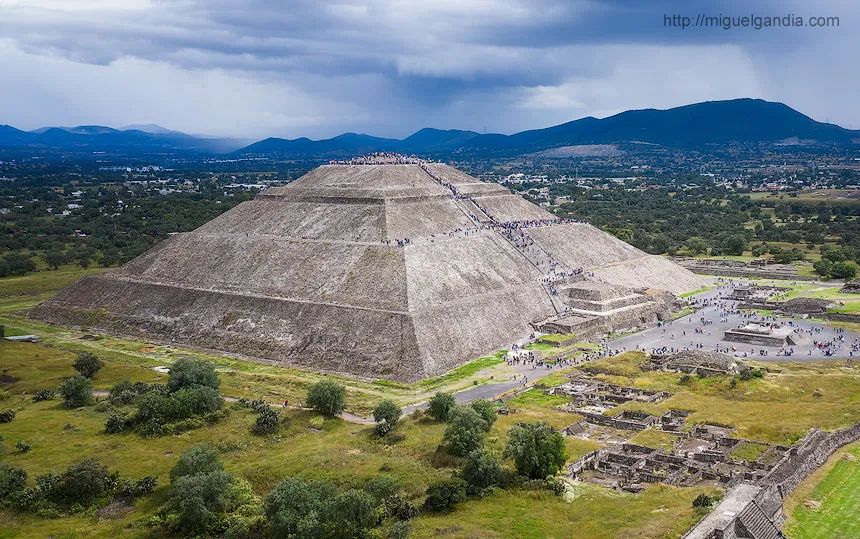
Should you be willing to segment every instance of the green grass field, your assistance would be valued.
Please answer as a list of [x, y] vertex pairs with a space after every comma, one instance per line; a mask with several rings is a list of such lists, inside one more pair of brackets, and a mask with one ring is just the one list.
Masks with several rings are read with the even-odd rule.
[[851, 539], [860, 537], [860, 443], [855, 443], [835, 453], [828, 463], [798, 486], [786, 503], [786, 511], [789, 517], [786, 527], [787, 536], [798, 539]]
[[[166, 501], [168, 472], [182, 451], [203, 440], [219, 446], [227, 470], [249, 481], [256, 495], [264, 497], [280, 479], [292, 475], [329, 479], [342, 486], [357, 486], [383, 470], [402, 480], [405, 496], [419, 506], [428, 483], [454, 473], [457, 459], [439, 459], [436, 450], [446, 426], [423, 418], [404, 417], [397, 428], [404, 439], [390, 444], [372, 435], [372, 426], [332, 419], [319, 428], [312, 427], [313, 412], [289, 410], [289, 425], [274, 437], [253, 437], [249, 431], [255, 415], [244, 409], [235, 409], [220, 423], [181, 434], [156, 438], [142, 438], [134, 434], [107, 435], [102, 432], [107, 414], [92, 406], [67, 411], [56, 401], [33, 403], [29, 396], [39, 388], [52, 388], [71, 374], [76, 351], [91, 350], [106, 362], [95, 379], [95, 388], [104, 390], [120, 380], [163, 381], [165, 376], [151, 369], [190, 354], [216, 363], [225, 396], [263, 397], [271, 402], [304, 400], [308, 386], [322, 375], [250, 362], [218, 354], [108, 336], [95, 340], [81, 340], [79, 332], [30, 321], [24, 311], [82, 273], [65, 270], [0, 281], [0, 324], [45, 338], [43, 344], [0, 342], [0, 368], [6, 400], [0, 401], [0, 409], [13, 408], [18, 414], [12, 422], [0, 425], [3, 446], [2, 461], [24, 467], [31, 477], [49, 471], [59, 471], [85, 456], [95, 456], [128, 479], [155, 473], [161, 480], [153, 495], [136, 501], [132, 512], [114, 520], [97, 518], [92, 512], [53, 520], [7, 510], [0, 511], [0, 538], [86, 537], [151, 537], [154, 533], [142, 523]], [[729, 386], [728, 377], [696, 378], [682, 385], [677, 374], [641, 371], [642, 354], [628, 353], [589, 364], [587, 369], [606, 380], [649, 389], [665, 389], [673, 395], [659, 404], [637, 406], [656, 412], [678, 407], [692, 411], [688, 423], [711, 422], [735, 426], [737, 435], [764, 442], [792, 443], [811, 427], [838, 428], [860, 420], [860, 368], [836, 362], [780, 364], [783, 372]], [[574, 483], [561, 498], [544, 491], [499, 490], [485, 497], [470, 499], [448, 515], [421, 514], [413, 523], [413, 537], [569, 537], [598, 538], [649, 538], [680, 537], [700, 516], [690, 505], [699, 493], [718, 494], [712, 487], [683, 488], [655, 485], [637, 495], [616, 492], [590, 484]], [[347, 386], [348, 410], [364, 414], [383, 397], [406, 403], [419, 401], [439, 390], [452, 391], [511, 374], [500, 355], [477, 360], [429, 381], [411, 384], [332, 377]], [[581, 418], [557, 408], [567, 401], [532, 388], [509, 401], [510, 415], [500, 415], [487, 438], [487, 446], [501, 455], [511, 427], [517, 422], [544, 420], [559, 430]], [[569, 462], [600, 447], [600, 442], [566, 438]], [[639, 443], [661, 448], [669, 444], [671, 435], [646, 430], [633, 438]], [[553, 371], [544, 380], [549, 386], [565, 382], [567, 371]], [[28, 440], [33, 450], [22, 454], [15, 450], [16, 441]], [[840, 511], [845, 511], [838, 496], [833, 498]]]

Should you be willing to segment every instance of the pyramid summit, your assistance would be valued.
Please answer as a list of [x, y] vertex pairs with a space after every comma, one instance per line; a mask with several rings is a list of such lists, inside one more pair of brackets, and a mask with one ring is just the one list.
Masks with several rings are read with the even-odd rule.
[[441, 373], [459, 364], [509, 344], [539, 328], [585, 334], [652, 322], [665, 313], [666, 296], [700, 287], [702, 278], [661, 257], [647, 254], [587, 224], [560, 219], [499, 185], [481, 181], [447, 165], [394, 154], [376, 154], [318, 167], [287, 186], [268, 189], [191, 232], [174, 235], [128, 264], [100, 275], [85, 277], [34, 309], [32, 316], [46, 321], [225, 351], [290, 365], [368, 377], [412, 381]]

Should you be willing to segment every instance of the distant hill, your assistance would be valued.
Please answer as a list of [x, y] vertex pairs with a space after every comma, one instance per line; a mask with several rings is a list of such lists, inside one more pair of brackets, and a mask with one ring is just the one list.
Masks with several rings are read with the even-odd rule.
[[116, 129], [104, 126], [46, 127], [31, 131], [23, 131], [7, 125], [0, 125], [0, 148], [121, 153], [164, 153], [179, 152], [224, 153], [232, 151], [244, 145], [246, 141], [232, 139], [194, 136], [161, 128], [163, 132], [147, 132], [136, 129]]
[[650, 109], [626, 111], [603, 119], [588, 117], [548, 128], [525, 131], [511, 135], [484, 135], [468, 140], [467, 145], [473, 148], [501, 148], [521, 150], [539, 150], [562, 146], [586, 144], [606, 144], [635, 141], [652, 143], [670, 147], [694, 147], [712, 144], [775, 142], [793, 137], [810, 142], [848, 144], [860, 139], [860, 131], [845, 129], [836, 125], [818, 122], [784, 104], [755, 99], [735, 99], [737, 100], [704, 102], [665, 110]]
[[233, 152], [242, 155], [327, 158], [348, 156], [377, 151], [394, 151], [432, 156], [453, 154], [489, 154], [514, 155], [541, 152], [565, 147], [640, 142], [675, 148], [703, 148], [716, 145], [790, 142], [794, 144], [818, 144], [839, 145], [860, 144], [860, 131], [845, 129], [837, 125], [816, 121], [784, 104], [756, 99], [737, 99], [698, 103], [664, 110], [648, 109], [627, 111], [602, 119], [587, 117], [547, 128], [530, 130], [512, 134], [479, 134], [472, 131], [424, 128], [401, 140], [354, 133], [347, 133], [324, 140], [268, 138], [246, 146], [241, 140], [190, 135], [151, 124], [134, 125], [121, 129], [100, 126], [48, 127], [28, 132], [0, 125], [0, 148], [23, 148], [83, 151], [161, 153], [179, 152], [222, 153]]
[[[736, 99], [734, 100], [705, 102], [664, 110], [650, 109], [626, 111], [603, 119], [588, 117], [547, 128], [524, 131], [512, 135], [494, 134], [480, 134], [470, 131], [424, 128], [402, 140], [381, 139], [365, 135], [346, 134], [330, 139], [315, 141], [305, 138], [291, 140], [270, 138], [236, 151], [242, 154], [318, 155], [352, 154], [360, 147], [362, 151], [398, 151], [418, 154], [503, 152], [511, 154], [530, 153], [571, 146], [633, 142], [643, 142], [677, 148], [691, 148], [738, 143], [774, 143], [788, 139], [797, 139], [802, 142], [821, 144], [860, 144], [860, 131], [845, 129], [837, 125], [818, 122], [784, 104], [756, 99]], [[362, 144], [356, 145], [352, 139], [343, 137], [362, 137]]]

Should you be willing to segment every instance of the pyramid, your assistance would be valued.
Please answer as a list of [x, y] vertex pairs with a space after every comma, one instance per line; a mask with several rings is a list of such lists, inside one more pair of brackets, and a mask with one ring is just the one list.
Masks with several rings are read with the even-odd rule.
[[[566, 312], [564, 287], [575, 281], [593, 281], [629, 289], [659, 289], [675, 293], [700, 287], [702, 278], [661, 257], [647, 254], [587, 224], [563, 221], [499, 185], [483, 182], [447, 165], [400, 157], [382, 157], [321, 166], [286, 186], [268, 189], [191, 232], [176, 234], [124, 266], [98, 275], [84, 277], [32, 311], [31, 316], [46, 321], [233, 353], [270, 362], [367, 377], [411, 381], [434, 375], [528, 335], [538, 323], [567, 315], [587, 319], [624, 314], [617, 309], [591, 316], [589, 311]], [[626, 302], [619, 309], [642, 322], [654, 313], [641, 314], [642, 302]]]

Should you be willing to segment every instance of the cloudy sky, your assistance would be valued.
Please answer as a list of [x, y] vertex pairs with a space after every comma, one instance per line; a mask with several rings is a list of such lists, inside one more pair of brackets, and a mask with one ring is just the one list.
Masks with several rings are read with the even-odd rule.
[[[155, 123], [187, 132], [255, 138], [270, 136], [325, 138], [349, 130], [399, 138], [425, 126], [507, 133], [555, 124], [589, 115], [601, 117], [632, 108], [664, 108], [705, 100], [753, 96], [783, 102], [819, 120], [860, 129], [860, 3], [855, 1], [791, 2], [759, 1], [754, 9], [742, 1], [633, 2], [590, 0], [369, 0], [0, 0], [0, 121], [26, 130], [51, 125]], [[839, 17], [838, 28], [681, 28], [665, 26], [665, 15], [758, 16]]]

